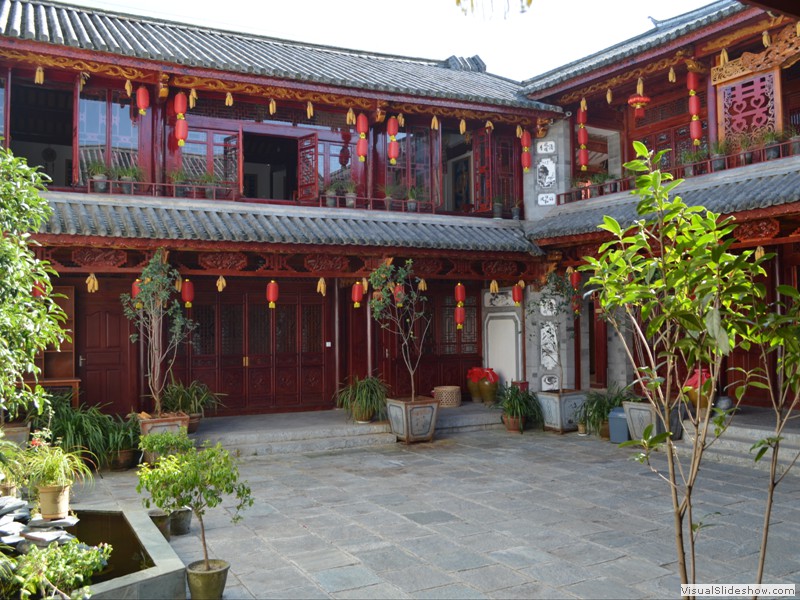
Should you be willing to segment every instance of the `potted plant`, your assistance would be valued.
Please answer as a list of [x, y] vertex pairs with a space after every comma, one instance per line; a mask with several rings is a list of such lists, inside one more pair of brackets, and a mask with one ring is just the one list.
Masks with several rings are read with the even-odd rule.
[[214, 199], [222, 196], [219, 190], [221, 178], [212, 172], [205, 172], [200, 175], [198, 182], [202, 194], [208, 199]]
[[145, 376], [152, 401], [155, 417], [147, 413], [140, 413], [140, 425], [143, 436], [155, 429], [168, 428], [175, 431], [188, 425], [188, 416], [182, 412], [175, 415], [165, 415], [162, 406], [162, 397], [178, 348], [197, 324], [185, 315], [177, 297], [176, 283], [181, 280], [179, 272], [169, 264], [167, 250], [158, 249], [143, 270], [141, 276], [133, 283], [132, 293], [121, 294], [124, 315], [133, 323], [137, 332], [131, 335], [131, 343], [139, 341], [145, 346]]
[[407, 201], [406, 206], [407, 212], [417, 212], [417, 192], [416, 187], [412, 186], [407, 190]]
[[346, 178], [340, 185], [340, 189], [344, 192], [345, 198], [345, 205], [349, 208], [356, 208], [358, 183], [354, 180], [350, 178]]
[[800, 130], [799, 130], [793, 126], [790, 126], [786, 133], [791, 143], [790, 147], [792, 155], [796, 155], [800, 154]]
[[188, 427], [188, 433], [193, 433], [197, 430], [200, 421], [205, 415], [206, 410], [214, 410], [223, 405], [220, 398], [223, 394], [212, 392], [206, 384], [194, 379], [190, 384], [186, 385], [172, 377], [170, 382], [165, 386], [162, 397], [162, 408], [168, 412], [183, 412], [189, 416]]
[[502, 219], [505, 208], [505, 200], [502, 196], [498, 196], [493, 199], [493, 219]]
[[783, 135], [781, 131], [770, 129], [766, 129], [761, 135], [761, 143], [764, 148], [764, 155], [766, 160], [773, 160], [781, 157], [781, 143], [783, 139]]
[[5, 496], [15, 496], [19, 487], [24, 483], [22, 464], [23, 450], [17, 443], [8, 440], [3, 437], [2, 431], [0, 431], [0, 495]]
[[729, 145], [726, 139], [720, 139], [711, 144], [711, 148], [712, 170], [715, 172], [727, 169], [726, 168], [726, 158], [729, 152]]
[[703, 164], [707, 157], [707, 152], [703, 149], [700, 148], [696, 149], [692, 148], [683, 150], [680, 155], [681, 163], [684, 167], [684, 177], [691, 177], [704, 171], [704, 164]]
[[374, 291], [370, 303], [371, 313], [382, 329], [396, 338], [402, 360], [408, 371], [411, 395], [408, 400], [387, 398], [387, 412], [393, 433], [401, 440], [407, 443], [418, 441], [432, 441], [439, 407], [438, 401], [432, 398], [418, 400], [416, 396], [415, 373], [420, 363], [426, 337], [431, 327], [432, 316], [427, 310], [427, 299], [420, 289], [420, 279], [413, 274], [413, 261], [407, 260], [403, 266], [397, 266], [387, 260], [370, 274], [369, 281]]
[[143, 170], [137, 165], [130, 165], [126, 166], [117, 166], [112, 169], [113, 179], [120, 182], [120, 186], [122, 193], [128, 194], [132, 194], [134, 190], [134, 182], [139, 182], [143, 180]]
[[565, 350], [564, 338], [569, 334], [568, 320], [580, 315], [580, 275], [576, 272], [560, 274], [554, 271], [548, 275], [545, 283], [537, 294], [530, 299], [526, 306], [526, 312], [532, 323], [531, 334], [538, 337], [538, 346], [541, 371], [540, 389], [537, 394], [543, 413], [545, 427], [561, 433], [577, 429], [575, 414], [585, 400], [585, 392], [581, 390], [565, 390], [562, 354]]
[[375, 416], [380, 420], [385, 417], [386, 407], [387, 386], [380, 378], [371, 376], [360, 378], [354, 375], [351, 382], [337, 391], [336, 396], [337, 407], [345, 409], [350, 417], [358, 423], [369, 423]]
[[139, 467], [137, 492], [147, 491], [150, 495], [142, 500], [147, 508], [153, 505], [168, 513], [182, 507], [189, 507], [200, 525], [200, 536], [204, 559], [190, 563], [187, 567], [187, 578], [192, 598], [222, 598], [229, 565], [225, 560], [209, 559], [206, 539], [204, 518], [207, 510], [220, 505], [226, 496], [233, 496], [236, 500], [232, 520], [236, 524], [241, 518], [240, 511], [253, 504], [252, 492], [246, 482], [240, 482], [238, 467], [234, 458], [219, 443], [214, 446], [205, 445], [199, 449], [195, 448], [160, 458], [155, 465], [144, 463]]
[[100, 193], [106, 192], [108, 188], [108, 174], [109, 170], [106, 164], [101, 161], [91, 161], [86, 167], [86, 173], [92, 180], [90, 190]]
[[735, 137], [735, 142], [740, 154], [740, 163], [743, 165], [748, 165], [752, 163], [752, 152], [753, 140], [751, 134], [747, 132], [742, 132]]
[[188, 174], [183, 169], [169, 170], [168, 178], [173, 187], [173, 193], [175, 197], [186, 197], [188, 192], [188, 187], [186, 184], [189, 180]]
[[526, 423], [530, 425], [542, 423], [542, 412], [535, 393], [513, 385], [503, 385], [499, 391], [497, 407], [503, 411], [503, 421], [508, 431], [518, 431], [522, 434]]
[[338, 183], [332, 183], [325, 189], [325, 201], [327, 207], [337, 207], [337, 196], [339, 192]]
[[22, 460], [28, 487], [37, 491], [40, 511], [44, 519], [57, 519], [66, 517], [69, 510], [69, 495], [71, 487], [75, 481], [91, 480], [91, 471], [84, 452], [65, 450], [61, 445], [50, 443], [50, 431], [41, 430], [33, 434], [29, 446], [25, 451]]
[[521, 197], [517, 197], [514, 201], [514, 205], [511, 209], [512, 219], [516, 220], [520, 220], [521, 215], [521, 211], [523, 200]]
[[140, 432], [140, 427], [137, 414], [131, 414], [126, 417], [118, 415], [112, 419], [112, 424], [108, 433], [108, 449], [110, 457], [109, 461], [111, 470], [126, 470], [132, 468], [138, 461], [140, 454], [139, 446]]

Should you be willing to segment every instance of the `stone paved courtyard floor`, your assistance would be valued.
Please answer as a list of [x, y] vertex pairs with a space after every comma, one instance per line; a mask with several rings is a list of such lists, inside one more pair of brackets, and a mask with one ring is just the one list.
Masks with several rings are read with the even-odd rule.
[[[674, 598], [680, 595], [667, 484], [631, 458], [635, 451], [595, 438], [530, 431], [521, 436], [497, 429], [453, 435], [430, 444], [389, 446], [315, 454], [245, 458], [241, 463], [241, 475], [249, 481], [256, 500], [239, 525], [230, 525], [229, 504], [206, 515], [210, 555], [232, 563], [224, 598]], [[709, 462], [702, 467], [694, 508], [704, 525], [698, 543], [698, 583], [751, 583], [755, 580], [765, 495], [766, 473], [752, 469]], [[800, 476], [793, 474], [779, 486], [773, 515], [765, 583], [800, 584]], [[78, 491], [78, 496], [94, 505], [141, 506], [134, 471], [102, 474], [90, 497]], [[171, 545], [186, 564], [202, 557], [197, 523], [193, 521], [190, 535], [172, 538]]]

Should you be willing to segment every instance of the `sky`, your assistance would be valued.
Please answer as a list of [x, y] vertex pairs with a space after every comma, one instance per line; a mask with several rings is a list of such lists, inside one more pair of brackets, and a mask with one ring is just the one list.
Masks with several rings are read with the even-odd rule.
[[673, 0], [657, 3], [626, 0], [535, 0], [525, 13], [519, 13], [519, 0], [507, 0], [511, 10], [504, 16], [506, 0], [476, 0], [476, 11], [465, 16], [454, 0], [203, 0], [61, 0], [68, 3], [160, 18], [216, 28], [346, 48], [428, 59], [445, 59], [453, 55], [468, 57], [478, 54], [487, 65], [488, 72], [521, 81], [599, 51], [651, 29], [653, 25], [649, 18], [664, 20], [709, 4], [712, 0]]

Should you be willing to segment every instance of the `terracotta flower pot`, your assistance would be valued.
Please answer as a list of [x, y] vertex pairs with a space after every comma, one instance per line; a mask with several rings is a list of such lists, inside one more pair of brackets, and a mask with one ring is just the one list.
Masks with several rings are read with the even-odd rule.
[[37, 488], [39, 499], [39, 507], [43, 518], [48, 519], [59, 519], [64, 518], [68, 515], [69, 509], [69, 504], [70, 486], [40, 486]]

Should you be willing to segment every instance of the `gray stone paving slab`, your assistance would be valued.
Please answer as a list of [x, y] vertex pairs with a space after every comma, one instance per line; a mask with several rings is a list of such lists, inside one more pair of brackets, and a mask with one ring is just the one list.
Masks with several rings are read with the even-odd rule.
[[313, 574], [312, 576], [322, 589], [330, 593], [340, 592], [346, 590], [352, 590], [358, 588], [362, 588], [382, 583], [381, 579], [370, 569], [360, 565], [348, 566], [325, 570]]
[[564, 589], [579, 598], [594, 599], [639, 599], [642, 592], [635, 587], [616, 580], [605, 578], [596, 578], [589, 581], [578, 582]]
[[[275, 590], [270, 587], [270, 582], [265, 580], [259, 589], [250, 590], [252, 597], [267, 600], [280, 600], [284, 599], [289, 600], [313, 600], [330, 598], [331, 596], [319, 588], [311, 585], [301, 586], [283, 590]], [[229, 594], [226, 586], [224, 598], [235, 599], [239, 597]]]
[[457, 582], [452, 576], [438, 569], [422, 564], [424, 565], [386, 572], [381, 575], [388, 581], [409, 594], [420, 591], [443, 586]]
[[453, 584], [436, 588], [426, 590], [412, 594], [410, 597], [424, 599], [441, 599], [445, 600], [474, 599], [478, 600], [487, 598], [486, 595], [471, 587], [460, 584]]
[[477, 589], [485, 593], [503, 590], [507, 588], [516, 587], [531, 582], [531, 579], [522, 573], [501, 565], [491, 565], [460, 572], [459, 576], [462, 581], [464, 581]]
[[427, 561], [433, 565], [445, 571], [450, 572], [463, 571], [493, 564], [497, 562], [487, 555], [483, 553], [473, 552], [469, 550], [458, 550], [460, 551], [438, 554], [427, 559]]
[[553, 561], [557, 558], [552, 554], [538, 548], [530, 546], [520, 546], [512, 548], [506, 548], [489, 553], [489, 557], [500, 563], [513, 568], [522, 568], [541, 563], [548, 563]]
[[420, 558], [409, 553], [393, 545], [382, 548], [354, 553], [361, 561], [365, 565], [377, 572], [402, 569], [409, 567], [419, 566], [423, 564]]
[[300, 570], [294, 567], [288, 566], [276, 568], [272, 568], [267, 564], [263, 564], [261, 569], [241, 574], [239, 577], [241, 584], [249, 590], [256, 596], [260, 595], [260, 591], [281, 591], [299, 587], [316, 587], [314, 583]]
[[433, 511], [408, 513], [404, 515], [409, 519], [419, 524], [426, 525], [450, 522], [458, 520], [458, 517], [451, 513], [439, 510], [435, 510]]
[[334, 547], [293, 555], [290, 561], [301, 569], [310, 573], [345, 566], [355, 565], [359, 563], [358, 559], [353, 556]]
[[518, 586], [507, 588], [487, 594], [487, 598], [497, 598], [498, 600], [511, 599], [529, 600], [534, 599], [541, 600], [552, 599], [556, 600], [576, 597], [562, 590], [558, 590], [544, 584], [536, 582], [537, 583], [528, 583]]
[[331, 597], [339, 599], [383, 599], [387, 598], [396, 599], [404, 599], [412, 597], [395, 586], [385, 583], [371, 585], [366, 587], [338, 592], [331, 595]]

